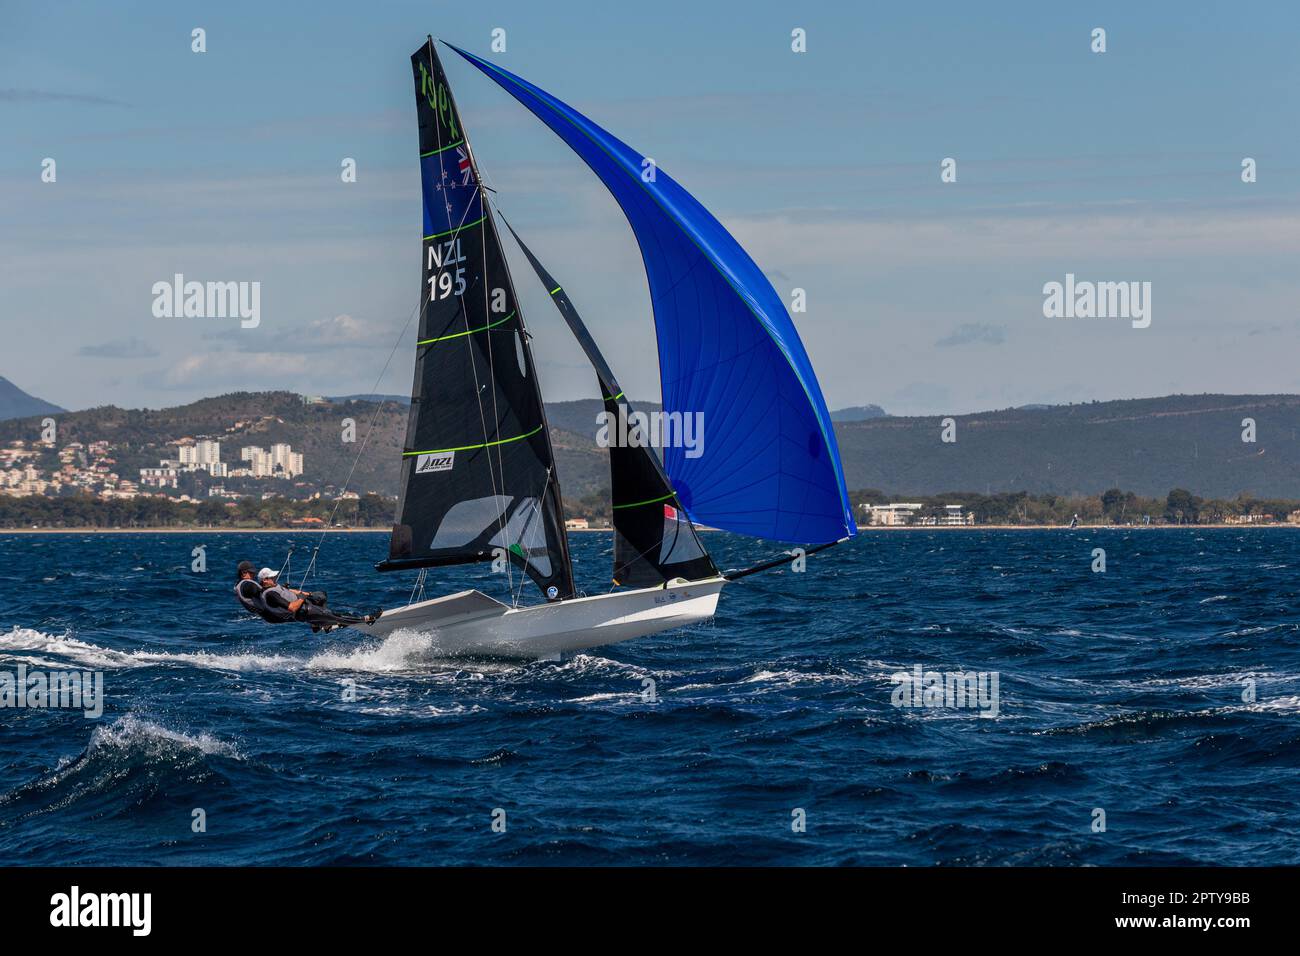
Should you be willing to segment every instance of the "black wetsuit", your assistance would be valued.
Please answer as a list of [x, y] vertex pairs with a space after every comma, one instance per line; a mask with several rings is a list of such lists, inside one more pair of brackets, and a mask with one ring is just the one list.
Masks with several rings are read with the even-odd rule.
[[315, 626], [346, 625], [365, 623], [365, 617], [338, 614], [326, 606], [326, 595], [322, 592], [313, 592], [306, 597], [296, 612], [288, 611], [289, 602], [297, 600], [299, 596], [286, 587], [277, 585], [263, 589], [261, 597], [264, 604], [275, 613], [283, 613], [289, 615], [287, 619], [301, 621]]
[[290, 621], [302, 621], [316, 628], [333, 625], [344, 626], [366, 622], [364, 617], [337, 614], [326, 606], [326, 595], [322, 592], [314, 592], [308, 595], [296, 612], [289, 610], [288, 604], [298, 599], [298, 595], [287, 588], [277, 585], [264, 589], [254, 580], [241, 580], [235, 588], [237, 598], [246, 609], [270, 623], [282, 623]]
[[285, 609], [276, 609], [269, 606], [263, 596], [263, 589], [255, 580], [249, 579], [239, 580], [235, 588], [235, 592], [238, 600], [246, 609], [269, 623], [282, 623], [293, 619], [293, 614]]

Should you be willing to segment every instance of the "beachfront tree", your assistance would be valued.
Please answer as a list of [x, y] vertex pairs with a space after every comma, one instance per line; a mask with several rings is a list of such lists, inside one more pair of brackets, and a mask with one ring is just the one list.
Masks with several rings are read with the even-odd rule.
[[1202, 499], [1181, 488], [1175, 488], [1169, 492], [1166, 501], [1166, 509], [1165, 514], [1166, 520], [1179, 524], [1188, 523], [1196, 523], [1199, 519], [1199, 515]]

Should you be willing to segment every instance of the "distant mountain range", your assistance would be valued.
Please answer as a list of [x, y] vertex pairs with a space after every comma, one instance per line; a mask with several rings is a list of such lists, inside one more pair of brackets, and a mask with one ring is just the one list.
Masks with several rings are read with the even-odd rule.
[[882, 407], [874, 405], [855, 406], [832, 411], [830, 415], [832, 422], [844, 422], [861, 421], [884, 417], [888, 415]]
[[[1163, 496], [1177, 486], [1204, 497], [1233, 498], [1240, 494], [1300, 499], [1300, 395], [1176, 395], [1164, 397], [1056, 406], [1036, 406], [953, 416], [955, 442], [943, 442], [943, 416], [891, 416], [875, 405], [832, 412], [849, 490], [875, 489], [884, 497], [967, 492], [1025, 491], [1037, 494], [1098, 494], [1113, 487], [1147, 496]], [[564, 453], [557, 453], [560, 474], [567, 476], [577, 470], [584, 480], [607, 481], [605, 457], [591, 443], [599, 401], [548, 404], [549, 424], [570, 434]], [[1255, 421], [1255, 442], [1242, 441], [1245, 418]]]
[[390, 402], [409, 407], [410, 401], [410, 396], [406, 395], [362, 394], [343, 396], [330, 396], [327, 400], [334, 403], [340, 403], [352, 401], [364, 401], [375, 402], [379, 401]]
[[[890, 494], [935, 494], [954, 491], [1027, 491], [1035, 493], [1092, 494], [1114, 487], [1148, 496], [1162, 496], [1177, 486], [1206, 497], [1230, 498], [1245, 493], [1261, 497], [1300, 497], [1300, 396], [1204, 394], [1015, 409], [954, 416], [955, 442], [942, 442], [942, 417], [890, 417], [836, 425], [849, 489], [877, 489]], [[1242, 441], [1246, 418], [1254, 421], [1255, 442]]]
[[65, 410], [58, 406], [29, 394], [4, 377], [0, 375], [0, 421], [4, 420], [63, 412]]
[[[1178, 486], [1205, 497], [1230, 498], [1245, 492], [1260, 497], [1300, 498], [1300, 395], [1178, 395], [1156, 398], [1012, 409], [953, 416], [955, 442], [943, 442], [943, 418], [889, 416], [873, 405], [833, 413], [849, 490], [875, 489], [883, 497], [968, 492], [1024, 491], [1040, 494], [1095, 494], [1112, 487], [1159, 497]], [[342, 484], [376, 409], [370, 401], [344, 398], [310, 405], [288, 392], [236, 393], [163, 410], [123, 410], [111, 406], [59, 414], [60, 442], [105, 439], [118, 445], [119, 468], [125, 472], [170, 456], [161, 443], [183, 436], [223, 436], [229, 447], [222, 458], [236, 462], [240, 445], [288, 442], [306, 455], [306, 476], [315, 484]], [[548, 404], [547, 410], [566, 498], [577, 499], [608, 486], [607, 453], [595, 445], [596, 417], [603, 405], [595, 399]], [[408, 401], [395, 395], [383, 407], [350, 487], [392, 495], [397, 491], [397, 463], [406, 426]], [[38, 419], [0, 421], [0, 441], [38, 437]], [[0, 403], [13, 394], [30, 403], [28, 417], [61, 411], [0, 379]], [[357, 443], [346, 444], [339, 439], [345, 417], [356, 421]], [[1244, 419], [1254, 420], [1255, 442], [1243, 442]], [[654, 403], [635, 403], [643, 411], [658, 409]]]

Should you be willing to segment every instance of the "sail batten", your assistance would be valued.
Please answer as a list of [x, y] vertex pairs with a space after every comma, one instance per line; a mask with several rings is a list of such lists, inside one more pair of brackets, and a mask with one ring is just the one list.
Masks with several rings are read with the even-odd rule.
[[856, 532], [830, 416], [810, 362], [783, 303], [763, 273], [727, 230], [691, 195], [659, 167], [571, 107], [527, 81], [469, 52], [451, 47], [535, 114], [584, 160], [620, 204], [636, 236], [646, 268], [658, 340], [664, 409], [669, 413], [698, 414], [703, 423], [704, 449], [665, 448], [663, 466], [686, 512], [698, 522], [759, 537], [803, 543], [830, 542]]
[[412, 56], [420, 139], [419, 150], [423, 204], [421, 303], [412, 400], [403, 452], [398, 512], [383, 570], [453, 565], [502, 558], [522, 568], [551, 600], [574, 596], [558, 477], [528, 337], [492, 215], [443, 68], [430, 41]]

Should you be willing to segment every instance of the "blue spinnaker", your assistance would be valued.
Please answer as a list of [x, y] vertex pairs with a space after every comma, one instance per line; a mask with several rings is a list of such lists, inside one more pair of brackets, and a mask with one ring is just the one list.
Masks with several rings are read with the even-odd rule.
[[664, 468], [693, 521], [752, 536], [799, 543], [825, 543], [856, 533], [831, 419], [806, 352], [781, 299], [757, 265], [715, 217], [662, 169], [651, 169], [645, 157], [566, 104], [519, 77], [455, 46], [451, 47], [510, 93], [565, 141], [598, 176], [624, 210], [640, 246], [647, 273], [656, 327], [664, 410], [702, 423], [702, 445], [679, 443], [664, 449]]

